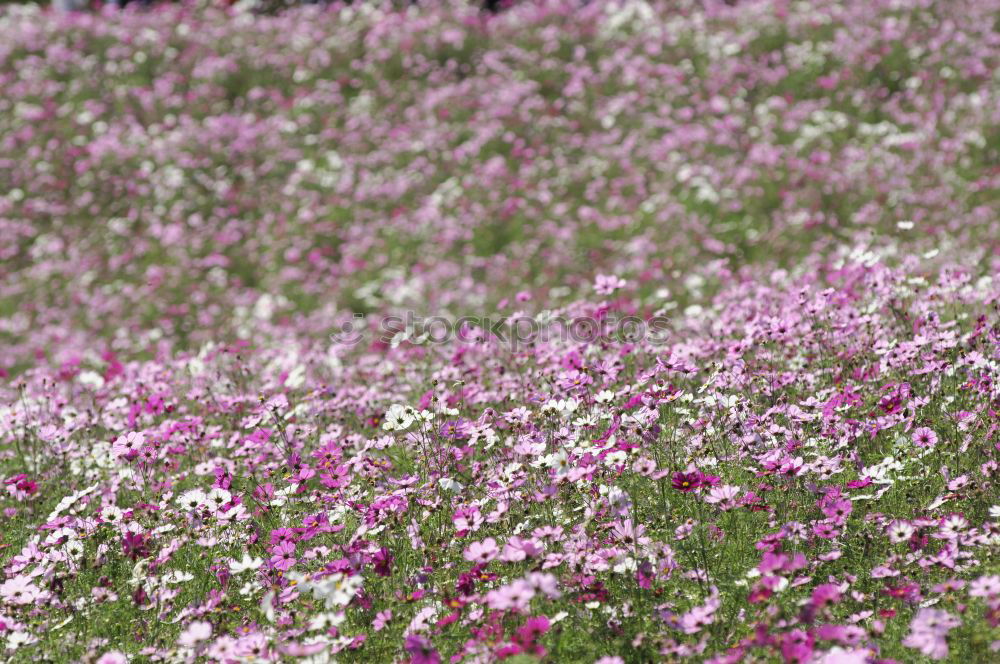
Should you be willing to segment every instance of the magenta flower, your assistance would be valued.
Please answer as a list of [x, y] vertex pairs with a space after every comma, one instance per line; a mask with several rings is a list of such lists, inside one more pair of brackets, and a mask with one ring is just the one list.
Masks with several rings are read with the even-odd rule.
[[122, 545], [123, 553], [133, 560], [148, 557], [150, 554], [148, 546], [150, 541], [143, 535], [138, 533], [126, 532], [123, 536]]
[[818, 522], [813, 525], [812, 531], [815, 536], [824, 539], [834, 539], [841, 533], [834, 524], [826, 522]]
[[270, 548], [272, 555], [270, 559], [270, 563], [273, 568], [283, 571], [286, 571], [296, 564], [296, 559], [295, 555], [296, 547], [294, 543], [286, 541], [278, 544]]
[[23, 473], [5, 481], [8, 486], [8, 492], [17, 500], [25, 500], [35, 494], [38, 490], [38, 486], [36, 482], [27, 478]]
[[270, 543], [273, 545], [289, 542], [295, 542], [296, 538], [296, 534], [294, 530], [287, 528], [280, 528], [272, 530], [270, 534]]
[[530, 643], [534, 641], [549, 630], [550, 624], [548, 617], [544, 616], [529, 617], [524, 625], [517, 629], [517, 633], [518, 641], [522, 643]]
[[433, 648], [429, 640], [422, 636], [412, 634], [405, 637], [404, 648], [409, 655], [411, 664], [440, 664], [441, 658], [437, 650]]
[[381, 547], [372, 557], [375, 573], [379, 576], [385, 577], [391, 574], [394, 560], [394, 556], [390, 550], [386, 547]]
[[684, 493], [695, 491], [702, 486], [702, 476], [700, 472], [696, 470], [689, 472], [675, 472], [672, 477], [671, 482], [673, 488]]
[[814, 641], [814, 637], [809, 633], [800, 629], [795, 629], [783, 635], [781, 639], [781, 651], [784, 658], [785, 662], [808, 662], [811, 658], [813, 650]]
[[812, 605], [817, 608], [838, 603], [841, 597], [840, 589], [836, 584], [828, 583], [817, 586], [813, 591], [811, 598]]
[[847, 518], [851, 513], [853, 509], [853, 504], [850, 500], [844, 499], [837, 499], [826, 504], [822, 509], [823, 513], [835, 524], [842, 525], [846, 522]]

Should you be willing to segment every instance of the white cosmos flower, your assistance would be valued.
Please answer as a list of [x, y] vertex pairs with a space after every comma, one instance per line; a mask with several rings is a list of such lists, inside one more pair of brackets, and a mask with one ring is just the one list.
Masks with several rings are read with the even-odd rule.
[[100, 510], [100, 516], [102, 520], [111, 523], [119, 523], [123, 515], [123, 511], [119, 508], [110, 504]]
[[324, 612], [316, 615], [310, 620], [308, 628], [311, 631], [328, 629], [330, 627], [337, 627], [343, 623], [346, 619], [346, 614], [343, 612]]
[[227, 503], [231, 502], [232, 496], [228, 490], [216, 487], [209, 492], [205, 498], [205, 501], [211, 509], [217, 510]]
[[608, 467], [612, 467], [620, 465], [627, 461], [627, 452], [621, 450], [617, 450], [610, 453], [604, 458], [604, 465]]
[[249, 570], [257, 570], [263, 564], [263, 560], [260, 558], [251, 557], [248, 553], [244, 553], [242, 559], [238, 561], [234, 560], [231, 561], [229, 566], [230, 570], [233, 574], [239, 574]]
[[909, 540], [915, 531], [914, 527], [906, 521], [896, 520], [889, 524], [886, 533], [891, 543], [900, 543]]
[[82, 556], [84, 552], [84, 545], [79, 539], [74, 539], [67, 542], [64, 547], [65, 552], [73, 558], [78, 558]]
[[464, 489], [464, 485], [454, 479], [445, 477], [447, 478], [440, 478], [438, 482], [442, 489], [456, 493], [460, 492]]
[[324, 600], [326, 608], [331, 609], [340, 606], [346, 606], [354, 597], [364, 583], [360, 575], [349, 577], [337, 573], [309, 583], [314, 596], [318, 599]]
[[14, 631], [7, 638], [7, 646], [8, 650], [16, 650], [23, 646], [28, 645], [37, 641], [37, 638], [30, 634], [24, 631]]
[[614, 400], [615, 396], [614, 392], [607, 390], [603, 390], [594, 396], [594, 401], [599, 404], [608, 403]]
[[414, 421], [414, 408], [398, 404], [394, 404], [386, 412], [382, 428], [387, 431], [401, 431], [407, 429]]
[[186, 492], [177, 498], [177, 502], [183, 508], [190, 511], [196, 510], [205, 503], [206, 498], [206, 494], [199, 489], [193, 489]]
[[79, 536], [77, 532], [71, 528], [63, 527], [52, 532], [45, 540], [45, 544], [52, 546], [62, 543], [64, 544], [70, 541], [79, 539]]
[[190, 573], [179, 570], [175, 570], [165, 575], [162, 580], [166, 583], [171, 584], [179, 584], [194, 579], [194, 575]]

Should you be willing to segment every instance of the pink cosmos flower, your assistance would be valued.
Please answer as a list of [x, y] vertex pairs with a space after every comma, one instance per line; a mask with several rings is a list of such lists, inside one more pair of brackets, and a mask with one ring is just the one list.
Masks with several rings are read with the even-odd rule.
[[680, 628], [686, 634], [695, 634], [715, 622], [715, 611], [708, 607], [700, 606], [694, 608], [680, 617]]
[[490, 537], [480, 542], [474, 542], [465, 550], [464, 555], [465, 560], [476, 563], [486, 563], [496, 558], [499, 553], [498, 545], [494, 538]]
[[557, 599], [562, 596], [558, 588], [558, 581], [554, 575], [550, 573], [540, 572], [531, 572], [525, 577], [534, 589], [540, 592], [550, 599]]
[[145, 435], [141, 432], [130, 432], [126, 434], [118, 436], [112, 446], [112, 454], [117, 458], [122, 458], [131, 459], [136, 457], [145, 443]]
[[962, 515], [956, 514], [951, 514], [941, 519], [938, 533], [934, 536], [940, 539], [948, 539], [953, 540], [958, 538], [968, 528], [969, 523]]
[[642, 524], [636, 525], [630, 518], [623, 521], [616, 521], [611, 524], [611, 534], [619, 541], [625, 545], [630, 547], [637, 543], [641, 544], [645, 544], [649, 542], [649, 538], [645, 536], [646, 527]]
[[263, 634], [259, 632], [254, 632], [238, 639], [234, 649], [236, 658], [266, 658], [270, 656], [270, 650], [268, 646], [268, 638]]
[[933, 591], [937, 593], [957, 592], [966, 586], [966, 582], [960, 579], [949, 579], [933, 586]]
[[510, 584], [489, 592], [486, 596], [486, 602], [489, 607], [496, 610], [513, 610], [520, 611], [527, 610], [531, 600], [535, 595], [535, 588], [526, 580], [517, 580]]
[[835, 604], [840, 601], [841, 594], [839, 587], [835, 584], [828, 583], [817, 586], [813, 591], [811, 601], [813, 606], [818, 607]]
[[600, 295], [609, 295], [619, 289], [623, 288], [628, 284], [625, 280], [613, 275], [597, 275], [595, 279], [594, 288], [596, 293]]
[[740, 488], [732, 485], [719, 485], [711, 488], [708, 493], [704, 498], [705, 502], [716, 505], [721, 510], [726, 510], [733, 509], [737, 504], [736, 500], [740, 492]]
[[838, 536], [840, 532], [834, 524], [826, 522], [818, 522], [813, 525], [812, 532], [817, 537], [825, 539], [832, 539]]
[[385, 610], [377, 613], [373, 621], [373, 629], [377, 632], [385, 628], [385, 627], [392, 618], [392, 612], [389, 608]]
[[4, 582], [0, 587], [0, 598], [6, 603], [21, 605], [32, 604], [41, 596], [41, 590], [31, 582], [29, 578], [22, 576], [17, 576]]
[[273, 568], [283, 571], [288, 571], [296, 562], [295, 552], [296, 548], [295, 543], [284, 541], [270, 548], [272, 555], [270, 562]]
[[938, 436], [934, 431], [927, 427], [922, 427], [913, 431], [911, 438], [915, 445], [922, 448], [930, 448], [935, 446], [938, 441]]
[[[305, 643], [287, 642], [278, 649], [280, 653], [293, 657], [306, 657], [317, 654], [330, 647], [327, 643], [321, 641], [313, 643]], [[355, 637], [355, 643], [359, 638], [362, 644], [366, 637], [363, 633]], [[353, 643], [349, 647], [353, 649], [355, 647]]]
[[782, 654], [786, 662], [807, 662], [811, 657], [814, 643], [814, 639], [813, 635], [800, 629], [795, 629], [782, 636], [781, 643], [781, 648]]
[[949, 652], [946, 636], [949, 631], [961, 625], [961, 620], [946, 611], [929, 608], [921, 608], [910, 624], [911, 633], [901, 642], [904, 646], [916, 649], [932, 659], [945, 659]]
[[985, 575], [975, 580], [970, 583], [968, 592], [971, 597], [978, 597], [986, 599], [996, 598], [1000, 598], [1000, 575]]
[[827, 503], [822, 509], [823, 513], [836, 525], [843, 525], [853, 510], [853, 504], [850, 500], [842, 499], [838, 499]]
[[460, 508], [456, 510], [453, 516], [453, 522], [457, 531], [473, 531], [477, 530], [481, 527], [485, 520], [478, 508], [474, 507]]
[[124, 654], [116, 650], [114, 651], [110, 651], [102, 655], [96, 660], [95, 664], [127, 664], [128, 659]]
[[872, 651], [865, 649], [845, 649], [839, 646], [833, 648], [829, 651], [822, 653], [814, 653], [813, 664], [867, 664], [871, 661], [872, 655]]
[[296, 538], [295, 531], [290, 528], [279, 528], [271, 531], [270, 536], [270, 542], [272, 545], [276, 545], [287, 542], [294, 542]]
[[178, 644], [184, 647], [193, 647], [202, 642], [210, 638], [212, 633], [212, 625], [206, 621], [194, 621], [181, 633], [178, 639]]
[[507, 542], [500, 557], [505, 562], [519, 562], [531, 557], [539, 556], [543, 550], [539, 542], [531, 539], [523, 539], [518, 536], [512, 536]]
[[656, 462], [648, 458], [644, 457], [636, 460], [632, 466], [632, 470], [638, 474], [647, 477], [652, 475], [656, 470]]
[[709, 596], [703, 605], [696, 606], [680, 617], [678, 623], [679, 628], [686, 634], [694, 634], [699, 632], [706, 627], [714, 623], [716, 619], [716, 613], [721, 605], [717, 588], [713, 586]]
[[800, 457], [787, 457], [783, 460], [782, 460], [778, 469], [780, 474], [791, 477], [799, 476], [804, 471], [804, 462], [803, 457], [799, 456]]

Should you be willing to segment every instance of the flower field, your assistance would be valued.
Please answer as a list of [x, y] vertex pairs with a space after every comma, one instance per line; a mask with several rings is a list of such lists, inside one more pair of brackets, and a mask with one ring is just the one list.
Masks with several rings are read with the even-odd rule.
[[778, 662], [813, 664], [1000, 661], [1000, 0], [920, 0], [523, 2], [495, 15], [455, 0], [402, 9], [376, 3], [290, 9], [271, 17], [200, 3], [61, 14], [34, 6], [0, 5], [0, 650], [9, 662], [292, 662], [529, 663]]

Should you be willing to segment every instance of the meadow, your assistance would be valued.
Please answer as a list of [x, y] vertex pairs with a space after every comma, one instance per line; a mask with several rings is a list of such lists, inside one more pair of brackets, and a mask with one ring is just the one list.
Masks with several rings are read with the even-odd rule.
[[272, 15], [200, 2], [60, 14], [34, 5], [0, 5], [0, 650], [9, 662], [190, 662], [627, 663], [666, 662], [842, 664], [998, 661], [1000, 642], [1000, 0], [818, 0], [521, 2], [495, 16], [458, 0], [405, 7], [374, 3], [294, 8]]

